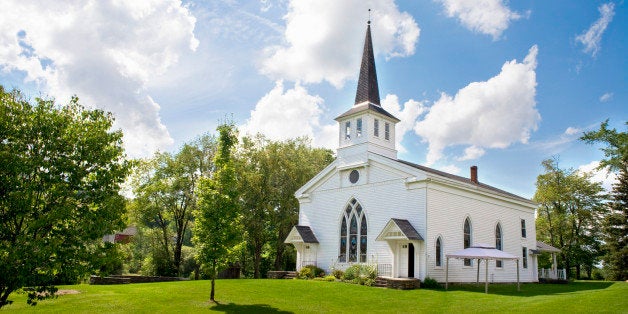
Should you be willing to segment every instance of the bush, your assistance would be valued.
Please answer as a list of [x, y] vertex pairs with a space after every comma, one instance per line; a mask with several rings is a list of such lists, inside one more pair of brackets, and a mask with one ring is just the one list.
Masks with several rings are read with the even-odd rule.
[[322, 269], [316, 266], [312, 265], [308, 265], [303, 267], [302, 267], [300, 271], [299, 272], [299, 276], [297, 276], [301, 279], [312, 279], [316, 277], [324, 277], [326, 272]]
[[344, 272], [342, 270], [338, 269], [334, 269], [332, 272], [332, 275], [337, 279], [342, 279], [344, 275]]
[[438, 283], [435, 279], [428, 277], [427, 276], [421, 284], [421, 288], [432, 289], [442, 289], [442, 285]]
[[336, 280], [337, 278], [333, 275], [328, 275], [322, 278], [324, 279], [322, 280], [332, 282]]
[[377, 276], [377, 271], [375, 267], [370, 265], [364, 264], [354, 264], [345, 270], [344, 274], [342, 277], [343, 280], [351, 282], [357, 284], [364, 285], [367, 279], [374, 281]]

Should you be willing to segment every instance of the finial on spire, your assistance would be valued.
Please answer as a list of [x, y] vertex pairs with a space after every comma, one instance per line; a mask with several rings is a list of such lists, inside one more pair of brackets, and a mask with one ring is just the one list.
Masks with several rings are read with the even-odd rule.
[[369, 7], [368, 11], [369, 17], [367, 23], [367, 25], [370, 25], [371, 21], [371, 10]]

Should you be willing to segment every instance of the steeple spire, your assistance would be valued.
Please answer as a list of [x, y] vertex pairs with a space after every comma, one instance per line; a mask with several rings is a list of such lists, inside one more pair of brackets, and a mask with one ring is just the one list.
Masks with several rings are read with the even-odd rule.
[[380, 101], [377, 77], [370, 29], [370, 11], [369, 13], [369, 20], [367, 24], [367, 29], [362, 58], [360, 71], [356, 95], [355, 101], [355, 105], [359, 104], [366, 101], [370, 102], [380, 107]]

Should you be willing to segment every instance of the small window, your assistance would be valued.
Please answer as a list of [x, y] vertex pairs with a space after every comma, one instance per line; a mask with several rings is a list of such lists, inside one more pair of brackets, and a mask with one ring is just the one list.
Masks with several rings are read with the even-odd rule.
[[385, 137], [385, 140], [389, 140], [390, 138], [390, 125], [389, 123], [385, 123], [385, 135], [384, 133]]
[[441, 237], [438, 237], [436, 241], [436, 259], [435, 266], [440, 267], [442, 266], [442, 248]]
[[528, 262], [527, 255], [528, 255], [527, 251], [527, 247], [523, 247], [522, 250], [522, 256], [523, 254], [522, 263], [522, 267], [525, 269], [529, 268], [528, 267]]
[[348, 140], [351, 138], [351, 125], [350, 121], [347, 121], [345, 124], [345, 139]]
[[362, 119], [360, 118], [358, 118], [356, 122], [356, 137], [361, 137], [362, 133]]
[[[469, 218], [466, 218], [464, 223], [463, 234], [463, 248], [465, 249], [470, 247], [472, 241], [471, 236], [471, 227], [470, 223]], [[472, 266], [472, 262], [471, 259], [464, 259], [464, 266]]]
[[373, 124], [374, 133], [373, 133], [375, 137], [379, 137], [379, 121], [378, 119], [374, 119], [374, 126]]
[[[503, 242], [501, 225], [499, 223], [496, 225], [495, 232], [495, 248], [498, 250], [503, 250]], [[503, 267], [502, 262], [502, 260], [496, 260], [496, 267], [500, 268]]]
[[526, 232], [526, 223], [524, 219], [521, 219], [521, 236], [522, 238], [526, 238], [527, 233]]
[[359, 172], [355, 169], [351, 171], [349, 175], [349, 181], [353, 184], [357, 183], [359, 179]]

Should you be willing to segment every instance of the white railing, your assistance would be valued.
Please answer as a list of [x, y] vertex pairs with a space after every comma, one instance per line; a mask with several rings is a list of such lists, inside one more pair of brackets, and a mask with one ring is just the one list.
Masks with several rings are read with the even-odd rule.
[[317, 266], [317, 261], [302, 261], [301, 264], [301, 268], [303, 268], [303, 267], [312, 265], [313, 266]]
[[377, 264], [377, 274], [378, 276], [387, 277], [392, 277], [392, 264]]
[[549, 279], [566, 280], [566, 270], [564, 269], [552, 270], [554, 269], [539, 269], [539, 274], [538, 278], [541, 279]]

